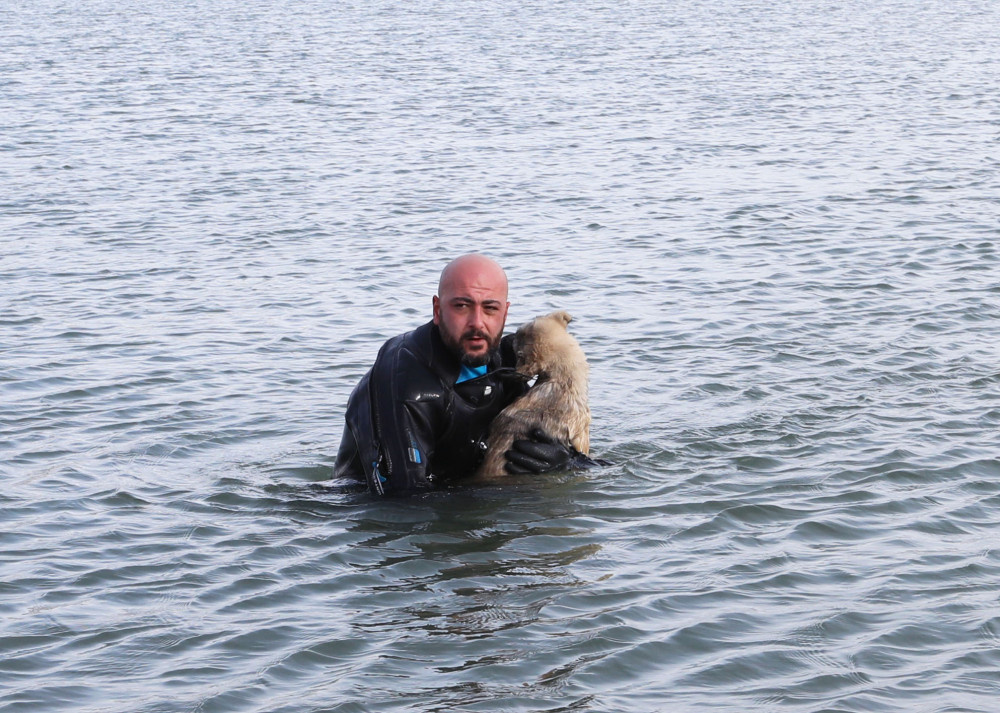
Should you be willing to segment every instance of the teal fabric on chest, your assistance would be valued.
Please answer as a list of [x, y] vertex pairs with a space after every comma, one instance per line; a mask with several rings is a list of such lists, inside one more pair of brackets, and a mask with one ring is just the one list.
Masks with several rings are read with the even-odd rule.
[[464, 364], [463, 364], [459, 375], [455, 383], [460, 383], [483, 376], [487, 373], [487, 364], [479, 367], [470, 367]]

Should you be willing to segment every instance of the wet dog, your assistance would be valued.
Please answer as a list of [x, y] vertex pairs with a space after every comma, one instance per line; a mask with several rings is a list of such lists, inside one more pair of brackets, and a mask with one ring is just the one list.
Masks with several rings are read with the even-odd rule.
[[500, 412], [491, 425], [486, 455], [475, 477], [482, 479], [495, 479], [505, 475], [506, 452], [515, 440], [526, 438], [531, 431], [540, 429], [560, 443], [570, 446], [585, 455], [589, 453], [589, 430], [591, 419], [587, 393], [589, 369], [584, 352], [566, 327], [573, 318], [566, 312], [559, 310], [526, 323], [517, 330], [514, 339], [514, 349], [517, 359], [516, 371], [528, 378], [537, 377], [534, 385], [523, 395]]

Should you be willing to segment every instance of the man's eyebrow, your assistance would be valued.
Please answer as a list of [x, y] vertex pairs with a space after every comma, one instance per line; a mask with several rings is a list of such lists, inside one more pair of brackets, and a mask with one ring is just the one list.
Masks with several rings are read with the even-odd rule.
[[[455, 303], [459, 302], [476, 303], [476, 300], [470, 297], [462, 296], [456, 296], [451, 299], [450, 302]], [[500, 305], [504, 301], [497, 299], [489, 298], [481, 301], [480, 303], [486, 305]]]

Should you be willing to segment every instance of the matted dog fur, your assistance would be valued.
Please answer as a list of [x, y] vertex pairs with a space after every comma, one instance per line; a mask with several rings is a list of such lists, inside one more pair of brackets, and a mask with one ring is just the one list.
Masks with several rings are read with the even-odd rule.
[[516, 370], [527, 378], [537, 377], [535, 384], [523, 395], [500, 412], [491, 425], [486, 456], [476, 474], [477, 478], [494, 479], [505, 475], [506, 452], [511, 448], [513, 441], [524, 438], [535, 428], [539, 428], [553, 438], [585, 455], [589, 453], [589, 431], [591, 416], [588, 401], [588, 366], [585, 355], [576, 340], [566, 329], [572, 318], [566, 311], [559, 310], [525, 323], [517, 331], [513, 340], [517, 360]]

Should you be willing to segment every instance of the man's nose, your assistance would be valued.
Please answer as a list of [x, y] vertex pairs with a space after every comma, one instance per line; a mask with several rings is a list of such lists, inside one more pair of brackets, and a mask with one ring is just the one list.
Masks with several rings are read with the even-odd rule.
[[481, 330], [485, 328], [485, 314], [481, 306], [475, 306], [470, 310], [469, 319], [469, 326]]

